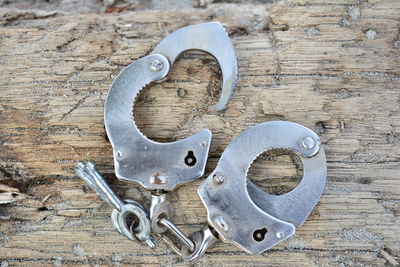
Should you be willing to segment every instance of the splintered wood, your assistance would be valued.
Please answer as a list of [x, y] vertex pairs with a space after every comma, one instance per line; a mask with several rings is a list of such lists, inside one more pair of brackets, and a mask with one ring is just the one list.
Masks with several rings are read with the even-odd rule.
[[[137, 185], [117, 181], [114, 175], [112, 151], [103, 127], [103, 108], [108, 89], [116, 75], [133, 60], [146, 55], [170, 32], [187, 25], [217, 20], [225, 25], [235, 47], [239, 68], [237, 90], [228, 108], [221, 114], [213, 110], [220, 93], [220, 70], [214, 59], [204, 53], [188, 52], [174, 65], [168, 80], [145, 89], [135, 106], [135, 117], [140, 129], [151, 139], [165, 142], [182, 139], [208, 127], [214, 134], [206, 175], [213, 170], [223, 150], [236, 135], [257, 123], [274, 120], [294, 121], [312, 129], [320, 135], [325, 148], [328, 165], [327, 185], [320, 202], [303, 226], [299, 227], [295, 236], [279, 244], [262, 255], [250, 256], [233, 245], [220, 242], [210, 249], [199, 262], [198, 266], [398, 266], [400, 254], [400, 56], [400, 2], [396, 0], [376, 1], [355, 1], [296, 0], [263, 5], [211, 4], [206, 9], [158, 10], [101, 14], [26, 14], [14, 10], [0, 9], [0, 141], [1, 193], [14, 192], [19, 200], [0, 206], [0, 266], [59, 266], [63, 265], [100, 266], [122, 266], [187, 265], [163, 243], [155, 250], [130, 241], [118, 234], [110, 223], [110, 207], [74, 175], [73, 168], [79, 160], [93, 160], [120, 196], [149, 204], [149, 195]], [[249, 173], [250, 178], [266, 190], [286, 191], [302, 173], [295, 154], [265, 155], [256, 160]], [[175, 212], [174, 222], [187, 233], [197, 230], [206, 222], [206, 214], [196, 191], [202, 179], [183, 186], [169, 195]]]

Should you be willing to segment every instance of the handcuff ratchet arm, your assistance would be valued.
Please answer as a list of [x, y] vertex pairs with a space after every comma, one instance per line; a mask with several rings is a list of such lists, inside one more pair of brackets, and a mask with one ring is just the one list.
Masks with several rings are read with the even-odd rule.
[[134, 102], [139, 92], [148, 84], [164, 79], [170, 71], [171, 66], [179, 55], [187, 50], [195, 49], [204, 51], [214, 56], [222, 68], [223, 86], [221, 97], [215, 109], [220, 110], [224, 109], [232, 96], [236, 84], [237, 70], [236, 57], [230, 40], [220, 23], [212, 22], [182, 28], [166, 37], [154, 50], [150, 55], [137, 60], [125, 68], [117, 77], [111, 87], [106, 101], [104, 117], [107, 134], [113, 147], [116, 175], [119, 179], [138, 182], [148, 190], [161, 190], [170, 191], [182, 183], [190, 181], [202, 176], [204, 172], [211, 141], [211, 133], [208, 129], [204, 129], [196, 134], [185, 139], [170, 143], [160, 143], [150, 140], [141, 133], [135, 123], [132, 111]]
[[[324, 152], [318, 136], [308, 128], [295, 123], [280, 121], [274, 121], [258, 124], [243, 132], [231, 142], [224, 151], [216, 168], [197, 190], [207, 211], [209, 224], [214, 228], [221, 240], [234, 244], [251, 254], [259, 254], [293, 235], [295, 231], [295, 226], [300, 226], [306, 219], [319, 200], [324, 188], [326, 179], [326, 161]], [[304, 174], [300, 184], [291, 191], [283, 195], [270, 195], [255, 186], [247, 177], [247, 171], [256, 157], [265, 151], [278, 148], [290, 150], [299, 155], [302, 161]]]

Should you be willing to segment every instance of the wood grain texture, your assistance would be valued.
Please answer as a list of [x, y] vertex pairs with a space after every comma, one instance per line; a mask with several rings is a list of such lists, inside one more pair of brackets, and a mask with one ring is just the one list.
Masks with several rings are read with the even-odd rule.
[[[111, 209], [72, 172], [77, 160], [94, 160], [118, 194], [148, 204], [149, 195], [137, 185], [117, 181], [113, 173], [112, 151], [103, 127], [103, 106], [108, 89], [116, 75], [132, 61], [149, 53], [156, 44], [169, 33], [184, 26], [209, 21], [221, 21], [232, 38], [238, 59], [239, 77], [237, 90], [227, 110], [220, 115], [213, 108], [219, 96], [220, 76], [218, 65], [211, 57], [199, 52], [187, 52], [174, 66], [168, 80], [145, 90], [136, 104], [135, 113], [139, 127], [150, 138], [160, 141], [179, 140], [207, 127], [214, 133], [207, 174], [213, 170], [223, 150], [236, 135], [256, 123], [278, 119], [300, 123], [314, 130], [320, 135], [325, 148], [328, 164], [327, 186], [319, 204], [295, 236], [259, 256], [250, 256], [230, 244], [218, 243], [194, 266], [400, 266], [400, 2], [396, 0], [345, 1], [293, 0], [266, 5], [210, 4], [207, 9], [160, 10], [106, 14], [61, 15], [57, 14], [29, 14], [6, 9], [0, 10], [0, 168], [0, 182], [30, 196], [20, 201], [0, 206], [0, 258], [3, 266], [46, 266], [76, 265], [91, 266], [186, 266], [165, 244], [154, 251], [125, 239], [112, 228], [109, 216]], [[292, 154], [263, 157], [252, 166], [250, 177], [259, 184], [268, 184], [279, 189], [292, 184], [302, 171]], [[206, 220], [205, 211], [196, 193], [201, 179], [181, 187], [170, 195], [175, 214], [174, 221], [187, 233], [199, 229]], [[285, 182], [267, 178], [283, 176]]]

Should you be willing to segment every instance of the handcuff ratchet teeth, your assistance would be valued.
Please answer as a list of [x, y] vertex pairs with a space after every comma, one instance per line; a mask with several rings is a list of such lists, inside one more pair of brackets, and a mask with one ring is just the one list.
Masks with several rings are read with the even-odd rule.
[[[219, 111], [225, 109], [231, 98], [236, 87], [237, 73], [237, 65], [235, 53], [231, 42], [222, 25], [216, 21], [182, 28], [172, 33], [159, 43], [151, 54], [135, 61], [126, 67], [115, 79], [110, 89], [105, 103], [104, 120], [106, 131], [113, 148], [115, 171], [117, 177], [122, 180], [140, 183], [146, 189], [152, 191], [152, 200], [149, 216], [138, 216], [140, 226], [145, 224], [147, 226], [136, 230], [136, 234], [130, 234], [123, 215], [128, 212], [117, 207], [112, 214], [112, 219], [117, 230], [129, 238], [140, 237], [140, 241], [146, 241], [151, 247], [155, 246], [148, 233], [140, 235], [143, 231], [148, 229], [149, 219], [152, 232], [156, 234], [161, 234], [169, 230], [193, 251], [195, 245], [170, 221], [172, 217], [172, 209], [169, 202], [166, 198], [165, 192], [173, 190], [182, 183], [191, 181], [200, 177], [204, 174], [205, 167], [211, 142], [211, 131], [205, 129], [185, 139], [170, 143], [159, 143], [149, 139], [141, 133], [134, 121], [133, 108], [136, 98], [141, 90], [151, 83], [164, 81], [176, 59], [184, 52], [188, 50], [200, 50], [208, 53], [216, 59], [220, 66], [222, 73], [222, 91], [218, 102], [215, 108]], [[92, 187], [98, 194], [104, 198], [104, 193], [96, 187]], [[89, 183], [91, 182], [84, 174], [78, 170], [78, 174]], [[131, 208], [142, 208], [138, 205]]]
[[[281, 121], [274, 121], [258, 124], [243, 132], [230, 143], [223, 153], [216, 168], [208, 177], [198, 189], [198, 193], [207, 211], [208, 225], [198, 232], [192, 234], [196, 249], [190, 253], [187, 249], [182, 249], [183, 258], [188, 261], [193, 261], [202, 255], [208, 246], [220, 239], [225, 242], [232, 243], [251, 254], [259, 254], [295, 234], [295, 227], [301, 226], [307, 218], [319, 200], [324, 189], [326, 178], [326, 163], [325, 154], [319, 138], [313, 131], [296, 123]], [[291, 191], [283, 195], [271, 195], [258, 188], [248, 179], [247, 172], [254, 159], [262, 153], [272, 149], [285, 149], [295, 152], [302, 160], [304, 176], [298, 186]]]
[[106, 131], [113, 148], [116, 175], [120, 180], [139, 182], [146, 190], [159, 190], [170, 191], [182, 183], [197, 179], [203, 175], [211, 141], [211, 133], [207, 128], [185, 139], [170, 143], [160, 143], [150, 140], [142, 134], [135, 124], [132, 112], [135, 99], [140, 91], [147, 85], [153, 82], [163, 80], [168, 74], [172, 65], [180, 54], [188, 50], [200, 50], [211, 54], [218, 62], [221, 68], [223, 80], [222, 91], [220, 98], [216, 106], [216, 110], [223, 110], [227, 105], [234, 91], [237, 77], [237, 64], [234, 50], [229, 38], [222, 25], [216, 21], [182, 28], [172, 33], [159, 43], [150, 55], [141, 58], [132, 63], [121, 72], [112, 84], [107, 97], [104, 114]]
[[[216, 59], [220, 66], [223, 78], [222, 91], [216, 107], [218, 111], [225, 109], [231, 98], [236, 87], [237, 73], [237, 65], [235, 53], [231, 42], [222, 25], [218, 22], [212, 22], [181, 28], [168, 36], [157, 45], [151, 54], [137, 60], [129, 65], [117, 76], [110, 89], [105, 104], [104, 117], [106, 131], [113, 148], [115, 171], [118, 178], [122, 180], [137, 182], [146, 189], [152, 191], [152, 201], [149, 215], [140, 204], [131, 200], [123, 201], [116, 195], [96, 169], [93, 161], [86, 164], [79, 163], [75, 169], [76, 173], [102, 198], [114, 207], [111, 218], [116, 229], [130, 239], [145, 242], [151, 247], [155, 247], [150, 231], [159, 234], [169, 230], [190, 248], [194, 250], [194, 245], [170, 220], [172, 216], [172, 209], [169, 202], [166, 198], [165, 192], [172, 190], [182, 183], [197, 179], [203, 175], [211, 142], [211, 131], [205, 129], [194, 135], [180, 141], [169, 143], [160, 143], [150, 140], [142, 134], [136, 126], [132, 112], [135, 100], [140, 91], [150, 83], [164, 81], [176, 59], [184, 52], [188, 50], [200, 50], [208, 53]], [[137, 226], [127, 225], [127, 218], [128, 214], [134, 214], [139, 222]]]
[[[176, 59], [185, 51], [194, 49], [204, 51], [215, 57], [221, 68], [223, 80], [221, 95], [215, 110], [223, 110], [229, 102], [235, 90], [237, 77], [237, 65], [235, 53], [229, 38], [221, 24], [216, 21], [182, 28], [169, 35], [157, 45], [151, 54], [137, 60], [129, 65], [117, 76], [110, 89], [106, 100], [104, 116], [106, 131], [113, 148], [115, 170], [117, 178], [127, 181], [137, 182], [152, 193], [152, 200], [149, 215], [139, 203], [120, 200], [94, 168], [94, 163], [78, 164], [76, 172], [83, 179], [104, 199], [114, 206], [112, 217], [114, 225], [120, 233], [130, 238], [145, 242], [151, 247], [157, 246], [150, 232], [160, 235], [185, 261], [195, 261], [218, 239], [236, 245], [250, 254], [259, 254], [293, 235], [297, 227], [303, 224], [321, 197], [326, 181], [326, 163], [325, 154], [319, 138], [313, 131], [296, 123], [281, 121], [260, 123], [243, 132], [230, 143], [223, 153], [216, 168], [200, 186], [198, 193], [207, 211], [208, 224], [188, 237], [171, 222], [172, 210], [165, 193], [174, 189], [181, 184], [201, 177], [204, 173], [211, 141], [211, 131], [205, 129], [185, 139], [170, 143], [159, 143], [146, 138], [136, 126], [132, 112], [135, 99], [141, 90], [150, 83], [164, 81]], [[295, 152], [301, 159], [303, 166], [303, 178], [297, 187], [283, 195], [271, 195], [261, 190], [248, 179], [247, 172], [253, 161], [262, 153], [272, 149], [285, 149]], [[134, 230], [129, 228], [126, 222], [126, 215], [133, 212], [140, 221]], [[164, 232], [168, 230], [184, 245], [180, 247], [168, 241]]]

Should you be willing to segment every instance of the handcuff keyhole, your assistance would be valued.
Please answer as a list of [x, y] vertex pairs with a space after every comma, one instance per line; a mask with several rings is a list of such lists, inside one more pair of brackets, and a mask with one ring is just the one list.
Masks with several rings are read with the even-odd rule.
[[265, 235], [266, 235], [268, 231], [267, 228], [263, 227], [265, 228], [259, 229], [253, 232], [253, 239], [258, 242], [260, 242], [264, 240], [265, 239]]
[[190, 150], [189, 149], [188, 153], [185, 158], [184, 161], [186, 165], [191, 167], [195, 165], [197, 160], [196, 159], [195, 155], [194, 157], [194, 152]]

